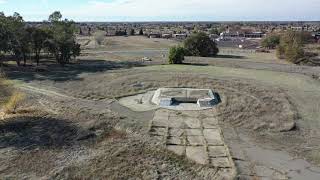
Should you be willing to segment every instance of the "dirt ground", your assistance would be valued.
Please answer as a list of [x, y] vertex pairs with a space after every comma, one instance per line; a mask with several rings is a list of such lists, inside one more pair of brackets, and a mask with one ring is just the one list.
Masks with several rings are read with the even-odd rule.
[[[80, 179], [209, 179], [216, 176], [210, 167], [196, 164], [163, 148], [158, 142], [149, 136], [149, 125], [155, 111], [135, 112], [117, 103], [119, 98], [149, 91], [162, 87], [184, 87], [212, 89], [220, 95], [222, 103], [215, 107], [216, 115], [237, 167], [240, 179], [261, 179], [279, 174], [299, 179], [302, 175], [311, 179], [319, 179], [320, 153], [320, 118], [320, 83], [315, 74], [319, 72], [319, 68], [301, 67], [268, 61], [257, 62], [229, 56], [223, 63], [225, 57], [199, 60], [191, 58], [186, 59], [189, 65], [157, 65], [128, 58], [124, 60], [106, 56], [104, 51], [101, 55], [90, 55], [95, 52], [108, 50], [96, 48], [80, 57], [77, 63], [63, 67], [49, 63], [40, 68], [30, 67], [17, 68], [11, 64], [5, 67], [8, 79], [14, 81], [17, 88], [24, 92], [27, 96], [19, 114], [11, 115], [0, 122], [0, 176], [13, 179]], [[138, 51], [148, 52], [144, 46], [153, 47], [157, 50], [163, 47], [152, 45], [148, 43], [138, 46], [128, 45], [137, 56], [145, 56]], [[123, 49], [114, 48], [112, 54], [123, 53]], [[261, 154], [266, 154], [266, 158], [261, 160]], [[123, 42], [124, 38], [116, 41]]]

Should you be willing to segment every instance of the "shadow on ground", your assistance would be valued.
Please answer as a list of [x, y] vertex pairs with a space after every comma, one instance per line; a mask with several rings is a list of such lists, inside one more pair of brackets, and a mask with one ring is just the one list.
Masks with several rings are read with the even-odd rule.
[[10, 79], [21, 80], [28, 82], [34, 80], [48, 80], [59, 81], [78, 80], [82, 80], [77, 76], [82, 73], [93, 73], [119, 69], [126, 69], [134, 67], [139, 67], [144, 66], [143, 62], [133, 61], [120, 61], [122, 62], [99, 60], [80, 60], [78, 63], [68, 64], [64, 66], [59, 65], [50, 61], [44, 62], [38, 67], [32, 66], [22, 67], [18, 67], [15, 65], [7, 65], [4, 69], [8, 78]]
[[0, 125], [0, 148], [13, 147], [20, 149], [50, 148], [60, 148], [73, 145], [78, 141], [94, 137], [93, 134], [88, 131], [76, 126], [68, 121], [51, 118], [33, 117], [16, 117], [7, 119], [2, 123]]
[[231, 55], [217, 55], [213, 57], [216, 58], [225, 58], [240, 59], [246, 59], [246, 57], [245, 56]]

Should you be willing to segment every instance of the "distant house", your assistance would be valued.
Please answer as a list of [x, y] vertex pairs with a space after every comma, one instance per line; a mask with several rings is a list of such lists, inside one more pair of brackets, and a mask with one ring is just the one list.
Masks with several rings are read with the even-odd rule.
[[158, 33], [149, 33], [148, 36], [150, 38], [159, 38], [162, 36]]
[[315, 40], [320, 40], [320, 32], [316, 32], [311, 35], [313, 36]]
[[265, 33], [261, 32], [253, 32], [249, 33], [245, 33], [244, 36], [246, 38], [252, 38], [259, 39], [264, 37], [265, 35]]
[[187, 34], [173, 34], [173, 38], [178, 39], [182, 39], [182, 40], [187, 38]]
[[164, 38], [168, 39], [172, 37], [172, 34], [164, 33], [166, 34], [162, 34], [161, 37]]

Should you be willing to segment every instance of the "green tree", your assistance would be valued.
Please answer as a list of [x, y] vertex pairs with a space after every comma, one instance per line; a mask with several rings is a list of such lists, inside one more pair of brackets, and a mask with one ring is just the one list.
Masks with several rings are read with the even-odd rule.
[[261, 45], [266, 48], [273, 49], [277, 47], [280, 43], [280, 35], [274, 34], [272, 34], [266, 37], [262, 40]]
[[194, 56], [209, 57], [216, 56], [219, 51], [215, 42], [210, 39], [208, 35], [202, 32], [194, 34], [193, 34], [184, 41], [184, 47], [186, 50], [188, 55]]
[[139, 35], [144, 35], [142, 27], [139, 32]]
[[0, 13], [0, 59], [0, 63], [2, 63], [2, 58], [6, 53], [10, 52], [10, 42], [12, 34], [7, 24], [8, 22], [7, 17], [2, 13]]
[[219, 35], [220, 34], [217, 28], [211, 28], [209, 31], [210, 34], [214, 34]]
[[130, 34], [132, 36], [136, 35], [135, 34], [135, 30], [133, 29], [131, 29]]
[[51, 15], [50, 15], [48, 19], [50, 23], [51, 22], [57, 22], [61, 20], [62, 18], [62, 14], [58, 11], [53, 12]]
[[58, 63], [62, 65], [69, 63], [72, 56], [74, 57], [80, 54], [80, 46], [76, 41], [75, 32], [76, 30], [75, 23], [66, 19], [61, 21], [62, 17], [62, 16], [60, 12], [55, 12], [49, 17], [49, 21], [52, 23], [50, 27], [50, 32], [51, 38], [46, 42], [49, 52], [50, 52], [54, 55]]
[[49, 37], [49, 36], [48, 32], [44, 29], [43, 28], [39, 28], [31, 27], [33, 28], [29, 28], [28, 30], [31, 36], [31, 44], [32, 50], [35, 55], [35, 60], [37, 64], [38, 66], [40, 62], [40, 58], [41, 52], [45, 47], [45, 44]]
[[169, 58], [168, 60], [169, 64], [182, 64], [182, 63], [184, 60], [185, 52], [186, 52], [184, 48], [179, 46], [173, 46], [175, 47], [171, 47], [169, 51], [169, 55], [168, 58]]

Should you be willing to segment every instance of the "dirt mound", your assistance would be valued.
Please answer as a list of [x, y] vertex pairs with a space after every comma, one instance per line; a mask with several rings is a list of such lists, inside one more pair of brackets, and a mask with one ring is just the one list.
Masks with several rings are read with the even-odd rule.
[[[127, 72], [105, 74], [97, 75], [93, 77], [89, 76], [80, 82], [75, 82], [81, 84], [81, 92], [74, 88], [71, 94], [90, 99], [117, 98], [156, 89], [162, 87], [173, 87], [208, 88], [220, 94], [222, 102], [219, 106], [217, 106], [219, 117], [222, 121], [227, 122], [239, 127], [243, 127], [251, 130], [253, 129], [260, 132], [267, 131], [274, 131], [276, 132], [294, 130], [297, 113], [288, 96], [284, 90], [277, 88], [260, 84], [256, 82], [243, 80], [231, 79], [219, 79], [209, 78], [205, 76], [185, 73], [184, 74], [152, 72], [152, 76], [147, 72], [140, 72], [125, 71]], [[69, 83], [69, 87], [63, 86], [69, 89], [77, 84]], [[91, 87], [95, 87], [93, 91]]]

